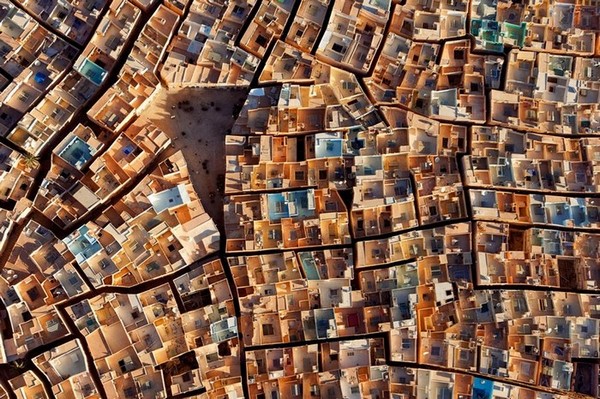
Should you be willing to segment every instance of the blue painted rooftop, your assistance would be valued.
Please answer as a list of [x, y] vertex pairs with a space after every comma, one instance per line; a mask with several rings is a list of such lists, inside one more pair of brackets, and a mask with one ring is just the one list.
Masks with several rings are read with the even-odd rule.
[[98, 65], [88, 59], [85, 59], [79, 68], [79, 72], [94, 84], [99, 85], [101, 84], [107, 74], [107, 71]]
[[[315, 323], [316, 331], [318, 339], [325, 339], [329, 337], [327, 333], [331, 326], [331, 322], [335, 320], [335, 315], [333, 309], [329, 308], [330, 309], [317, 309], [314, 311]], [[335, 323], [332, 324], [335, 326]]]
[[58, 155], [67, 162], [75, 168], [79, 169], [88, 161], [92, 158], [94, 152], [90, 146], [85, 142], [78, 137], [74, 137], [65, 147]]
[[237, 319], [234, 317], [230, 317], [214, 323], [210, 324], [211, 338], [216, 342], [221, 342], [232, 338], [237, 337]]
[[303, 252], [298, 254], [303, 267], [307, 280], [319, 280], [320, 277], [314, 258], [311, 253], [307, 252]]
[[320, 137], [317, 135], [315, 142], [315, 158], [341, 157], [343, 154], [343, 142], [342, 138], [335, 137]]
[[284, 218], [294, 217], [303, 218], [307, 218], [312, 216], [315, 214], [314, 199], [314, 190], [301, 190], [292, 192], [267, 194], [267, 201], [269, 220], [277, 222]]
[[190, 198], [184, 185], [179, 185], [173, 188], [162, 191], [161, 192], [148, 195], [148, 199], [157, 214], [167, 209], [181, 205], [190, 202]]
[[493, 385], [494, 387], [493, 381], [481, 378], [475, 378], [472, 387], [472, 399], [492, 399], [493, 393]]
[[102, 249], [102, 247], [97, 240], [89, 235], [89, 228], [85, 225], [81, 227], [74, 233], [64, 239], [64, 241], [68, 248], [75, 257], [76, 261], [80, 264], [84, 263], [84, 262]]

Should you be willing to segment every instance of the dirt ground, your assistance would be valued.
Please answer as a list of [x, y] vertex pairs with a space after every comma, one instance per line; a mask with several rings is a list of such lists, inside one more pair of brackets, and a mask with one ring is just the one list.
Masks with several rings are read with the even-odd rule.
[[199, 195], [206, 210], [223, 233], [223, 199], [217, 187], [218, 175], [224, 175], [225, 167], [225, 136], [234, 123], [232, 115], [236, 104], [242, 104], [247, 95], [247, 90], [237, 89], [191, 88], [187, 89], [173, 90], [161, 89], [151, 106], [145, 111], [143, 116], [148, 118], [158, 127], [171, 137], [176, 150], [182, 150], [189, 167], [193, 185]]

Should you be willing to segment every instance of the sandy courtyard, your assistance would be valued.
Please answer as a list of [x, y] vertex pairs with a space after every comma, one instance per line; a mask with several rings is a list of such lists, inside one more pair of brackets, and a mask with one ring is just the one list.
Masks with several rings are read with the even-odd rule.
[[223, 199], [217, 187], [218, 175], [224, 175], [225, 167], [225, 136], [235, 121], [232, 116], [236, 104], [241, 105], [247, 96], [247, 89], [225, 89], [207, 88], [187, 89], [176, 90], [161, 89], [150, 107], [144, 111], [143, 116], [148, 118], [173, 139], [174, 150], [182, 150], [188, 164], [193, 185], [200, 196], [204, 206], [223, 234]]

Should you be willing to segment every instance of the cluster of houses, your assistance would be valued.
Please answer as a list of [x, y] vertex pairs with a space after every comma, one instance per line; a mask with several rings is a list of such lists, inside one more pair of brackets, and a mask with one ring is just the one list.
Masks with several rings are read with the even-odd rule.
[[[600, 394], [600, 200], [596, 195], [600, 181], [600, 74], [599, 7], [595, 1], [393, 0], [0, 0], [0, 364], [0, 399], [242, 398], [451, 399], [569, 399], [574, 393], [595, 397]], [[144, 117], [160, 92], [194, 88], [219, 90], [236, 86], [248, 88], [247, 100], [234, 114], [223, 143], [222, 214], [208, 214], [202, 203], [216, 194], [192, 183], [193, 166], [174, 142], [182, 132], [168, 131]], [[178, 118], [168, 111], [156, 117]]]
[[[86, 27], [85, 22], [80, 22], [81, 28], [86, 31], [85, 38], [90, 37], [85, 48], [69, 41], [61, 42], [61, 35], [53, 41], [47, 40], [53, 35], [39, 30], [25, 31], [20, 34], [30, 33], [24, 37], [38, 35], [31, 38], [35, 46], [28, 55], [14, 54], [14, 57], [30, 58], [34, 69], [29, 68], [31, 84], [23, 86], [17, 95], [18, 107], [10, 107], [7, 111], [5, 121], [14, 120], [4, 135], [9, 140], [31, 154], [39, 155], [60, 137], [59, 132], [68, 129], [70, 125], [100, 91], [106, 77], [112, 70], [123, 51], [125, 43], [133, 32], [140, 20], [141, 12], [135, 5], [126, 0], [116, 0], [108, 4], [100, 4], [88, 1], [82, 9], [86, 12], [96, 12], [100, 9], [108, 8], [103, 17], [98, 23], [92, 23], [92, 27]], [[64, 9], [56, 12], [70, 16], [77, 15], [75, 7], [63, 7], [67, 2], [62, 2], [55, 7]], [[11, 116], [15, 109], [20, 110], [18, 116]], [[96, 24], [101, 28], [97, 32], [92, 29]], [[48, 63], [43, 65], [44, 55], [48, 58]], [[20, 13], [13, 10], [14, 16], [19, 17]], [[55, 58], [56, 53], [65, 55]], [[23, 48], [18, 46], [15, 50]]]
[[504, 223], [477, 222], [476, 227], [478, 279], [480, 285], [494, 285], [499, 284], [547, 286], [575, 290], [597, 290], [600, 284], [599, 247], [600, 236], [594, 233], [552, 230], [548, 228], [522, 228]]

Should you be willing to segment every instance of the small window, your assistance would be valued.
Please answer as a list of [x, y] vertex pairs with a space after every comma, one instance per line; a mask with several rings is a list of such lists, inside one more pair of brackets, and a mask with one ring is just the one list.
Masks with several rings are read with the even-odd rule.
[[274, 329], [272, 324], [264, 324], [263, 323], [262, 328], [263, 335], [267, 336], [274, 335]]
[[28, 92], [21, 92], [18, 98], [20, 100], [18, 101], [24, 102], [24, 103], [28, 101], [30, 97]]
[[256, 40], [256, 43], [260, 45], [262, 47], [266, 47], [268, 43], [268, 39], [261, 35], [259, 35]]
[[462, 78], [462, 76], [458, 74], [453, 74], [455, 75], [449, 75], [448, 78], [449, 83], [451, 86], [455, 86], [460, 85]]
[[281, 201], [279, 201], [275, 203], [275, 211], [278, 213], [283, 213], [285, 210], [285, 203]]
[[335, 43], [334, 45], [333, 43], [332, 50], [335, 52], [340, 53], [344, 53], [345, 51], [345, 47], [337, 43]]

